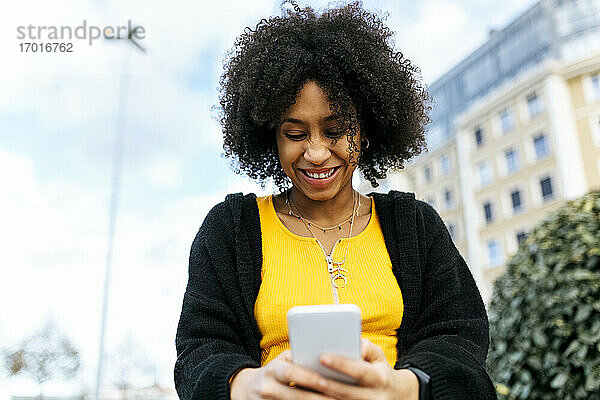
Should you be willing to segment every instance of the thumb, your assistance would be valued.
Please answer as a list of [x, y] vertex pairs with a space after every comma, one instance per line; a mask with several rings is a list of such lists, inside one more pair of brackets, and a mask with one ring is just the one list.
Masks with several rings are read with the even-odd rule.
[[387, 361], [385, 354], [381, 348], [373, 343], [369, 340], [365, 338], [361, 338], [361, 351], [363, 360], [368, 362]]

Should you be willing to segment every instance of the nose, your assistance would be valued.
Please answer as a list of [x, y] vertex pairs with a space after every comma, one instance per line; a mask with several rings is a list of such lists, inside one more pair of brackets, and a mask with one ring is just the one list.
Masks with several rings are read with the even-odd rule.
[[304, 158], [309, 162], [315, 165], [320, 165], [327, 161], [331, 156], [331, 152], [328, 143], [318, 139], [314, 140], [308, 141], [304, 153]]

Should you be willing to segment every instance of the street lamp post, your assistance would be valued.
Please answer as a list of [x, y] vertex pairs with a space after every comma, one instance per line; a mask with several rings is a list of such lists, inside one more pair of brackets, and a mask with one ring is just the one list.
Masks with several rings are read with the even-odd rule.
[[[125, 131], [126, 111], [130, 76], [130, 52], [126, 58], [125, 71], [120, 73], [119, 90], [118, 115], [113, 158], [113, 171], [111, 185], [111, 193], [109, 211], [109, 219], [107, 241], [107, 248], [105, 264], [105, 273], [103, 297], [100, 334], [99, 353], [97, 368], [96, 382], [94, 399], [99, 400], [99, 394], [102, 378], [102, 373], [104, 358], [104, 348], [108, 302], [111, 272], [114, 243], [114, 237], [116, 229], [116, 220], [118, 209], [123, 153], [123, 146]], [[127, 38], [122, 38], [144, 53], [146, 49], [140, 45], [135, 39], [136, 30], [140, 27], [136, 27], [129, 31]], [[119, 37], [106, 37], [110, 40], [115, 39], [122, 39]]]

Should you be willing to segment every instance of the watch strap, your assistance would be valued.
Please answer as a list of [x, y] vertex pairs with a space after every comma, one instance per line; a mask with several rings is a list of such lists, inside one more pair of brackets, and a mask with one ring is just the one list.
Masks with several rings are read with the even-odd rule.
[[431, 379], [429, 375], [420, 369], [416, 367], [410, 365], [406, 365], [402, 367], [413, 372], [417, 377], [419, 381], [419, 400], [431, 400], [431, 396], [430, 381]]

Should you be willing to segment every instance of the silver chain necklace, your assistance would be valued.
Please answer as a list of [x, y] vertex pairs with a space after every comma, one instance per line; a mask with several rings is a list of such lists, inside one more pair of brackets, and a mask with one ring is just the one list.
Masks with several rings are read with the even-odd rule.
[[[358, 215], [358, 210], [356, 206], [356, 196], [358, 193], [358, 202], [360, 207], [360, 196], [357, 191], [353, 191], [353, 211], [350, 220], [350, 231], [347, 240], [347, 245], [343, 260], [339, 261], [335, 261], [333, 258], [333, 253], [328, 255], [326, 250], [314, 233], [311, 228], [311, 225], [319, 226], [306, 219], [302, 216], [297, 206], [293, 204], [289, 195], [290, 191], [286, 192], [286, 203], [289, 208], [288, 214], [299, 218], [305, 225], [311, 234], [315, 239], [323, 251], [328, 267], [328, 272], [330, 273], [331, 283], [334, 288], [337, 289], [345, 287], [348, 283], [347, 272], [342, 266], [347, 260], [348, 251], [354, 223], [354, 217]], [[342, 280], [344, 284], [338, 285], [337, 280]], [[292, 204], [296, 210], [296, 214], [292, 211]], [[339, 226], [328, 228], [329, 229], [333, 229]], [[337, 292], [336, 294], [336, 304], [337, 302]], [[342, 224], [346, 222], [345, 220]]]

